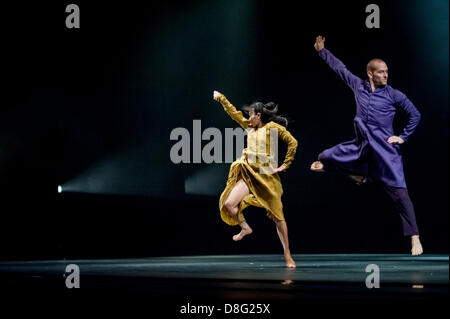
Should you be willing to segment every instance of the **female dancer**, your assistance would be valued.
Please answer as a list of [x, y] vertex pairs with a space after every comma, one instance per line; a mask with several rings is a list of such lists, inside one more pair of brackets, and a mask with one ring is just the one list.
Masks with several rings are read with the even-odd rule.
[[[272, 102], [265, 104], [260, 102], [256, 102], [244, 108], [249, 114], [249, 119], [245, 118], [242, 112], [237, 110], [222, 93], [214, 91], [213, 98], [221, 103], [225, 111], [243, 128], [247, 131], [247, 147], [242, 151], [242, 156], [231, 164], [226, 187], [220, 197], [219, 204], [221, 217], [224, 222], [232, 226], [237, 225], [241, 227], [240, 233], [233, 236], [233, 240], [239, 241], [246, 235], [252, 234], [252, 230], [245, 220], [241, 211], [249, 205], [265, 208], [267, 212], [267, 216], [275, 222], [278, 234], [283, 246], [287, 268], [295, 268], [296, 264], [290, 255], [287, 226], [284, 216], [281, 198], [283, 191], [278, 173], [286, 170], [293, 160], [298, 145], [297, 141], [286, 129], [288, 119], [277, 115], [278, 107]], [[288, 148], [284, 162], [279, 168], [273, 168], [275, 149], [271, 149], [274, 132], [278, 134], [274, 138], [280, 138], [287, 143]]]

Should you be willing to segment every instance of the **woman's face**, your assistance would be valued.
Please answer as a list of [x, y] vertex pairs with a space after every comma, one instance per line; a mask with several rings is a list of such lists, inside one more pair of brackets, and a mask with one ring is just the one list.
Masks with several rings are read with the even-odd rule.
[[249, 111], [249, 118], [250, 126], [254, 128], [259, 127], [260, 127], [262, 123], [261, 120], [261, 113], [256, 113], [255, 115], [255, 112], [253, 108], [252, 107]]

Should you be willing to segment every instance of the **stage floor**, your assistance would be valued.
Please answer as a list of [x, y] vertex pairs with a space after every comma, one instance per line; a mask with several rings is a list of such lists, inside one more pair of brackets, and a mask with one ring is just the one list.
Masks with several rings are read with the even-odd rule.
[[[269, 299], [354, 298], [414, 299], [433, 298], [442, 298], [448, 295], [449, 271], [449, 255], [425, 255], [414, 257], [409, 255], [387, 254], [299, 254], [293, 256], [297, 264], [297, 269], [287, 269], [282, 255], [219, 255], [137, 258], [129, 259], [97, 259], [0, 262], [0, 283], [2, 287], [16, 290], [25, 288], [30, 289], [62, 291], [89, 291], [142, 292], [161, 297], [178, 297], [193, 296], [224, 299], [264, 298]], [[67, 275], [66, 266], [70, 264], [78, 265], [80, 272], [80, 289], [68, 289], [65, 284]], [[366, 267], [374, 263], [379, 269], [380, 287], [369, 289], [366, 285], [366, 278], [374, 271], [366, 272]]]

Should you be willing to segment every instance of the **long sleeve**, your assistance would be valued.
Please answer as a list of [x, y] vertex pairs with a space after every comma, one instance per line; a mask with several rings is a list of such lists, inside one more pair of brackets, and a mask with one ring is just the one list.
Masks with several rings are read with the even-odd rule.
[[279, 139], [280, 137], [287, 145], [287, 150], [285, 158], [282, 165], [283, 166], [287, 169], [292, 163], [294, 159], [298, 145], [297, 141], [284, 126], [278, 125], [277, 126]]
[[343, 81], [354, 91], [362, 81], [361, 79], [350, 72], [342, 62], [333, 55], [330, 51], [324, 48], [318, 52], [319, 56], [327, 63], [330, 68], [334, 70]]
[[238, 111], [228, 100], [223, 94], [219, 94], [218, 100], [221, 104], [226, 112], [230, 115], [231, 118], [239, 124], [242, 128], [247, 129], [249, 125], [249, 121], [248, 119], [244, 117], [242, 111]]
[[414, 131], [419, 123], [421, 118], [421, 115], [412, 102], [407, 98], [405, 94], [404, 94], [398, 90], [394, 90], [394, 100], [395, 104], [403, 110], [409, 117], [408, 122], [403, 130], [403, 131], [399, 137], [406, 141], [409, 137]]

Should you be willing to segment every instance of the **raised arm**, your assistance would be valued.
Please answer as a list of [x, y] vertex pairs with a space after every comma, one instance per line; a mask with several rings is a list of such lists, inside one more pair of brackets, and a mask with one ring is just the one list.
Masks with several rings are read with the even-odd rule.
[[238, 123], [242, 128], [247, 129], [249, 125], [249, 123], [248, 119], [244, 117], [242, 111], [238, 111], [228, 100], [223, 94], [217, 91], [214, 91], [213, 96], [214, 100], [220, 102], [224, 109], [230, 116], [230, 117]]
[[358, 77], [351, 73], [342, 62], [338, 59], [328, 50], [324, 47], [325, 37], [317, 36], [314, 46], [319, 55], [338, 75], [352, 90], [355, 90], [361, 82], [362, 80]]

